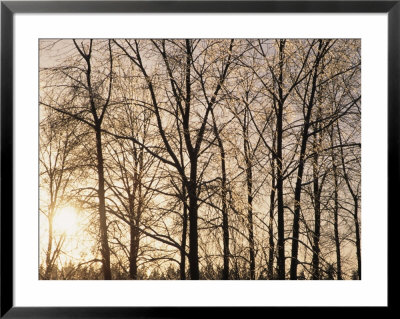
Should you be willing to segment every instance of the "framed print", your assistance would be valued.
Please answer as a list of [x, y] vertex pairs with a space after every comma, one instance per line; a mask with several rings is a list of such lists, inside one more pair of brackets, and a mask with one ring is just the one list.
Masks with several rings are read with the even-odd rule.
[[78, 317], [82, 318], [189, 317], [195, 313], [225, 315], [233, 311], [245, 315], [260, 307], [285, 307], [285, 311], [309, 311], [311, 307], [378, 307], [389, 310], [389, 215], [395, 208], [395, 189], [399, 182], [399, 107], [399, 27], [400, 3], [394, 1], [20, 1], [1, 1], [1, 315], [7, 318], [52, 317]]

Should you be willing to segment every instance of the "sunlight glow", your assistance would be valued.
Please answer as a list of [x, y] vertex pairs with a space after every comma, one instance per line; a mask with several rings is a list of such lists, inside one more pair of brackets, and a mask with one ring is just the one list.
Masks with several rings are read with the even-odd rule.
[[80, 227], [79, 219], [77, 211], [74, 207], [68, 206], [58, 210], [54, 219], [54, 223], [53, 225], [55, 233], [63, 233], [68, 236], [74, 236], [79, 231]]

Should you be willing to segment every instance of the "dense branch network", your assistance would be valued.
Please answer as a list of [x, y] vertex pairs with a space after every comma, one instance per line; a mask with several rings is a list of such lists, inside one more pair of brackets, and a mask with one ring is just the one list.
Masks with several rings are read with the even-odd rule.
[[[42, 40], [40, 54], [40, 171], [41, 255], [40, 278], [45, 279], [280, 279], [339, 279], [361, 279], [361, 148], [360, 41], [343, 39], [209, 39], [155, 40], [111, 39], [107, 40], [75, 39], [71, 40]], [[79, 212], [80, 236], [57, 232], [54, 220], [66, 206], [74, 206]]]

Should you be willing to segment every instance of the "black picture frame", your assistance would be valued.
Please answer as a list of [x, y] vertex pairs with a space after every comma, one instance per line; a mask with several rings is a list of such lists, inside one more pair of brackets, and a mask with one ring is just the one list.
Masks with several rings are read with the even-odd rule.
[[[0, 280], [1, 290], [1, 310], [0, 317], [11, 318], [170, 318], [200, 316], [224, 316], [232, 314], [249, 317], [255, 308], [242, 307], [234, 310], [225, 308], [157, 307], [15, 307], [13, 298], [13, 132], [13, 22], [15, 13], [124, 13], [129, 12], [144, 13], [148, 12], [181, 13], [199, 12], [206, 13], [237, 12], [254, 13], [258, 12], [283, 13], [388, 13], [388, 159], [388, 235], [388, 243], [390, 248], [390, 227], [395, 227], [390, 215], [399, 211], [396, 199], [399, 186], [400, 140], [400, 118], [399, 113], [400, 81], [400, 1], [360, 1], [1, 1], [1, 148], [1, 276]], [[289, 307], [287, 310], [300, 316], [309, 312], [308, 308]], [[379, 309], [389, 310], [391, 305], [389, 297], [388, 306]], [[340, 309], [331, 309], [335, 312]]]

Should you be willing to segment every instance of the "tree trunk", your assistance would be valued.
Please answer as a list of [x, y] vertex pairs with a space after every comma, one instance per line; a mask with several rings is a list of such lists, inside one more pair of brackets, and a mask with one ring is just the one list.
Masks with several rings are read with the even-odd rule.
[[[305, 135], [303, 135], [303, 140], [301, 148], [300, 157], [300, 162], [297, 177], [295, 191], [295, 204], [293, 223], [292, 246], [290, 274], [290, 280], [297, 280], [298, 245], [299, 233], [300, 208], [301, 191], [301, 187], [304, 168], [304, 157], [306, 146], [307, 140], [304, 136], [308, 136], [306, 132]], [[308, 128], [305, 127], [304, 130], [308, 132]]]
[[302, 135], [301, 147], [299, 159], [299, 163], [297, 176], [295, 190], [294, 211], [292, 239], [291, 265], [290, 268], [290, 280], [297, 280], [298, 251], [299, 228], [300, 212], [301, 207], [300, 205], [302, 185], [302, 181], [304, 169], [305, 161], [305, 155], [308, 138], [309, 137], [308, 132], [310, 124], [311, 114], [312, 109], [314, 105], [314, 99], [317, 86], [318, 68], [321, 57], [320, 53], [322, 48], [322, 40], [320, 40], [319, 43], [318, 51], [315, 63], [314, 68], [310, 98], [307, 104], [307, 112], [304, 121], [304, 125]]
[[49, 232], [48, 235], [48, 245], [46, 253], [46, 269], [44, 277], [47, 281], [51, 279], [52, 268], [53, 264], [51, 258], [52, 251], [53, 237], [53, 229], [54, 209], [50, 208], [48, 219]]
[[268, 274], [268, 279], [272, 280], [274, 276], [273, 263], [274, 265], [274, 252], [275, 254], [274, 247], [274, 236], [273, 238], [274, 232], [273, 227], [274, 219], [275, 197], [275, 177], [274, 166], [273, 164], [272, 177], [272, 186], [270, 196], [270, 201], [269, 220], [269, 224], [268, 228], [269, 234], [269, 243]]
[[314, 152], [313, 175], [313, 183], [314, 205], [314, 223], [313, 244], [312, 248], [313, 252], [312, 261], [312, 280], [320, 280], [319, 264], [319, 260], [320, 246], [319, 247], [320, 235], [321, 214], [320, 205], [320, 195], [321, 195], [319, 183], [318, 155], [317, 144], [318, 144], [317, 139], [317, 134], [314, 141]]
[[134, 280], [138, 279], [137, 272], [137, 260], [139, 252], [140, 238], [140, 233], [139, 229], [141, 222], [141, 217], [143, 209], [142, 181], [143, 167], [143, 149], [137, 150], [135, 144], [133, 144], [133, 157], [134, 163], [133, 184], [131, 194], [129, 194], [130, 228], [130, 254], [129, 258], [130, 268], [129, 267], [130, 279]]
[[96, 139], [97, 161], [98, 183], [99, 212], [100, 228], [101, 251], [103, 266], [103, 274], [105, 280], [111, 280], [110, 251], [108, 243], [107, 226], [105, 206], [105, 198], [104, 175], [104, 169], [102, 149], [101, 131], [99, 126], [96, 130]]
[[332, 159], [333, 163], [334, 181], [334, 188], [335, 186], [334, 193], [334, 227], [335, 245], [336, 249], [337, 271], [337, 278], [338, 280], [342, 280], [341, 259], [341, 253], [340, 242], [339, 233], [338, 214], [339, 210], [338, 195], [338, 185], [337, 168], [334, 162], [334, 156]]
[[217, 127], [213, 110], [211, 110], [211, 113], [213, 121], [213, 127], [215, 136], [217, 140], [220, 153], [221, 163], [221, 190], [222, 212], [222, 220], [223, 242], [223, 267], [222, 280], [229, 280], [229, 254], [230, 256], [229, 247], [229, 226], [227, 198], [227, 181], [225, 151], [223, 143]]
[[356, 231], [356, 243], [357, 261], [358, 267], [357, 271], [358, 275], [358, 279], [361, 280], [361, 246], [360, 233], [360, 229], [358, 217], [358, 196], [354, 196], [354, 206], [355, 204], [354, 213], [354, 219]]
[[247, 215], [248, 227], [249, 255], [250, 277], [251, 281], [255, 279], [255, 256], [254, 245], [253, 206], [253, 185], [252, 166], [250, 144], [249, 140], [248, 127], [247, 108], [244, 112], [243, 129], [243, 140], [244, 154], [246, 174], [247, 196]]
[[130, 279], [134, 280], [138, 279], [137, 274], [137, 260], [139, 244], [139, 234], [136, 225], [131, 225], [130, 228], [130, 237], [131, 235], [130, 242], [130, 246], [129, 267], [130, 265], [129, 271]]
[[[343, 151], [343, 147], [340, 147], [341, 159], [344, 176], [345, 181], [350, 193], [351, 193], [354, 203], [354, 210], [353, 217], [355, 225], [356, 231], [355, 235], [356, 237], [356, 244], [357, 266], [357, 271], [358, 279], [361, 280], [361, 249], [360, 228], [358, 216], [358, 200], [359, 198], [357, 193], [353, 189], [351, 185], [349, 177], [347, 173]], [[339, 122], [337, 122], [338, 135], [339, 139], [340, 145], [342, 145], [342, 140], [340, 131]]]
[[186, 190], [184, 184], [182, 187], [182, 198], [183, 206], [182, 227], [182, 233], [181, 246], [182, 248], [180, 252], [180, 279], [182, 280], [186, 280], [186, 250], [187, 232], [187, 228], [188, 216], [187, 209], [186, 194]]
[[276, 104], [278, 104], [276, 125], [277, 141], [276, 159], [277, 169], [277, 178], [276, 185], [277, 189], [278, 221], [278, 239], [277, 243], [278, 255], [277, 261], [278, 271], [278, 280], [285, 280], [285, 258], [284, 235], [284, 213], [283, 190], [283, 159], [282, 155], [283, 123], [283, 93], [282, 89], [283, 83], [283, 63], [285, 42], [281, 39], [279, 47], [279, 58], [280, 70], [278, 88], [279, 99]]
[[196, 172], [197, 170], [196, 163], [192, 163], [191, 172], [191, 177], [189, 183], [188, 189], [189, 205], [189, 246], [190, 244], [189, 251], [190, 279], [193, 280], [199, 280], [199, 268], [198, 245], [198, 228], [197, 224], [198, 220], [198, 203], [196, 181]]
[[228, 218], [227, 197], [227, 192], [226, 185], [227, 181], [225, 161], [225, 153], [221, 138], [218, 138], [219, 145], [221, 158], [221, 166], [222, 180], [221, 184], [222, 190], [221, 188], [222, 206], [222, 218], [223, 240], [223, 269], [222, 280], [229, 280], [229, 257], [230, 253], [229, 248], [229, 222]]
[[336, 263], [337, 279], [342, 280], [341, 254], [341, 250], [339, 232], [339, 208], [338, 179], [338, 175], [335, 154], [333, 148], [334, 144], [334, 140], [333, 136], [334, 132], [334, 127], [332, 126], [330, 134], [332, 151], [331, 152], [332, 163], [334, 183], [334, 234], [336, 253]]
[[[268, 230], [269, 234], [269, 245], [268, 262], [268, 266], [267, 275], [268, 279], [272, 280], [274, 276], [274, 256], [275, 252], [274, 235], [274, 227], [273, 229], [274, 221], [275, 199], [276, 188], [275, 163], [275, 157], [273, 156], [271, 160], [271, 164], [272, 170], [271, 174], [272, 178], [271, 185], [270, 199], [269, 220]], [[273, 144], [273, 149], [275, 152], [275, 146], [276, 140], [274, 135]]]
[[248, 212], [248, 220], [249, 242], [250, 274], [250, 278], [251, 280], [255, 280], [255, 251], [254, 246], [253, 213], [253, 208], [252, 204], [253, 200], [252, 191], [252, 170], [251, 165], [248, 161], [247, 165], [248, 165], [246, 170], [247, 180], [247, 190], [248, 194], [247, 198]]

